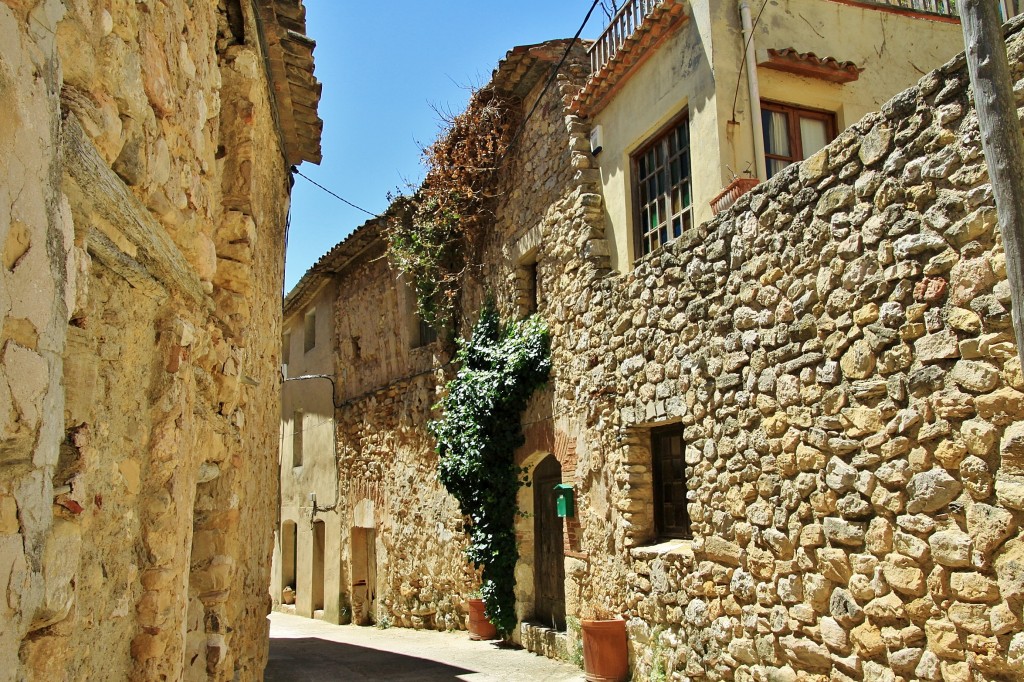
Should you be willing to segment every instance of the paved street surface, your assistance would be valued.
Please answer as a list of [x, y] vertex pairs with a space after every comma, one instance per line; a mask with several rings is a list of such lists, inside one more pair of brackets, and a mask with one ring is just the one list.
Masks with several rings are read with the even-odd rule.
[[480, 682], [500, 681], [577, 682], [583, 680], [582, 672], [576, 667], [544, 658], [523, 650], [503, 648], [494, 642], [471, 641], [467, 632], [419, 631], [401, 628], [380, 629], [350, 625], [341, 626], [275, 612], [270, 615], [270, 655], [264, 682], [313, 682], [345, 680], [432, 681], [463, 681]]

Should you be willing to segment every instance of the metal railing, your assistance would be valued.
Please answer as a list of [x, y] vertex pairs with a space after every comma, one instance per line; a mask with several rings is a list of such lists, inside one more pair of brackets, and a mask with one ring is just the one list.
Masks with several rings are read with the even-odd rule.
[[[618, 10], [601, 35], [589, 49], [591, 73], [595, 74], [614, 57], [627, 39], [632, 36], [654, 10], [667, 0], [626, 0], [624, 5]], [[957, 0], [855, 0], [858, 4], [900, 8], [912, 11], [951, 17], [959, 17]], [[998, 0], [1004, 21], [1024, 12], [1024, 0]]]
[[601, 35], [589, 49], [591, 65], [591, 73], [596, 73], [609, 61], [613, 58], [627, 38], [631, 36], [643, 23], [656, 7], [663, 4], [664, 0], [626, 0], [625, 4], [617, 12]]
[[[855, 0], [861, 4], [894, 7], [920, 12], [950, 17], [959, 17], [959, 9], [956, 0]], [[1007, 20], [1020, 14], [1024, 8], [1024, 0], [998, 0], [999, 9], [1004, 20]]]
[[955, 0], [857, 0], [860, 4], [871, 5], [887, 6], [920, 12], [942, 15], [943, 16], [955, 17], [959, 16]]

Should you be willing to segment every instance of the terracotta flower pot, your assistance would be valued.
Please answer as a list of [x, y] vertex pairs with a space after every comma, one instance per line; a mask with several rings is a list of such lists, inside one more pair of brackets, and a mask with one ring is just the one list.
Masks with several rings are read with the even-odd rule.
[[627, 638], [624, 619], [619, 618], [608, 620], [581, 620], [585, 679], [589, 682], [622, 682], [628, 679], [630, 673], [628, 658]]
[[497, 638], [497, 631], [495, 626], [486, 618], [484, 600], [476, 598], [472, 598], [468, 600], [469, 610], [469, 631], [471, 640], [487, 640]]

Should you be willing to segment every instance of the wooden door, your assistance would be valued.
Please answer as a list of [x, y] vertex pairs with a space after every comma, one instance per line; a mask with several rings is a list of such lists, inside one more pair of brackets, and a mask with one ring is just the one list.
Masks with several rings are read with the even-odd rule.
[[373, 625], [377, 619], [376, 600], [377, 572], [374, 529], [355, 527], [352, 530], [352, 555], [351, 560], [352, 582], [352, 621], [359, 625]]
[[563, 541], [563, 521], [557, 514], [554, 486], [561, 483], [561, 467], [555, 456], [548, 456], [535, 468], [533, 484], [534, 491], [535, 545], [535, 620], [558, 630], [565, 630], [564, 564]]

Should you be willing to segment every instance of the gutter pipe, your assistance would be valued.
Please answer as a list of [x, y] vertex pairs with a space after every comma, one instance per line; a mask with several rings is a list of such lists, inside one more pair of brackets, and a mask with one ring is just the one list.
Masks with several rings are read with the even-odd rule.
[[753, 30], [749, 0], [739, 0], [739, 6], [745, 50], [745, 59], [750, 106], [756, 172], [758, 179], [762, 182], [767, 181], [767, 174], [760, 98], [755, 56], [755, 47], [753, 41]]

